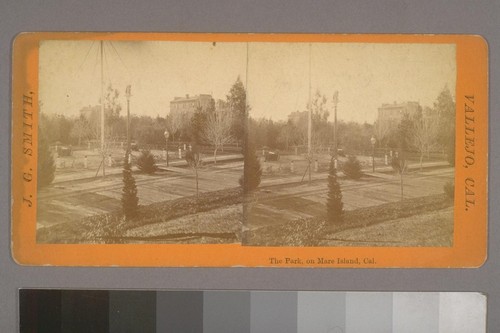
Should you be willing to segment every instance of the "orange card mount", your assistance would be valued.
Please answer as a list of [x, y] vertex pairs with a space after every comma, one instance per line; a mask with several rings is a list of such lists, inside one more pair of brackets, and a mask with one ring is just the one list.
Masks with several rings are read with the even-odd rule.
[[454, 35], [201, 34], [133, 33], [22, 33], [13, 42], [12, 149], [12, 250], [14, 260], [23, 265], [173, 267], [232, 267], [407, 268], [479, 267], [485, 262], [487, 245], [488, 45], [480, 36]]

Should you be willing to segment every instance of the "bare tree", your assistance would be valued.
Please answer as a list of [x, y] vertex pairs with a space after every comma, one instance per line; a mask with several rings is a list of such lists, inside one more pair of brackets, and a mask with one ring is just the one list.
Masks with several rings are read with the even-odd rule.
[[293, 125], [289, 122], [288, 122], [281, 127], [278, 137], [278, 141], [283, 145], [286, 151], [288, 151], [289, 147], [289, 145], [295, 142], [295, 137], [293, 137], [297, 135], [294, 135], [296, 130]]
[[176, 135], [179, 131], [183, 125], [183, 114], [180, 112], [169, 112], [171, 113], [167, 116], [166, 123], [166, 124], [168, 131], [172, 136], [172, 140], [174, 140]]
[[391, 128], [395, 127], [390, 121], [386, 120], [377, 120], [374, 125], [373, 127], [374, 133], [374, 135], [378, 141], [381, 146], [385, 145], [387, 143], [387, 139], [391, 131]]
[[198, 172], [199, 168], [203, 165], [203, 162], [201, 156], [199, 152], [195, 150], [191, 151], [187, 150], [185, 158], [189, 166], [190, 167], [191, 167], [195, 174], [196, 190], [196, 196], [198, 199], [199, 193], [199, 177]]
[[400, 185], [401, 201], [403, 201], [404, 197], [404, 176], [406, 172], [408, 167], [408, 163], [405, 157], [403, 152], [400, 152], [398, 157], [393, 158], [392, 163], [391, 163], [394, 170], [399, 174], [400, 178]]
[[218, 149], [223, 148], [224, 145], [231, 142], [233, 139], [231, 132], [233, 119], [230, 114], [226, 112], [222, 112], [214, 112], [208, 116], [202, 135], [204, 139], [214, 145], [214, 164], [216, 164], [217, 153]]
[[425, 154], [429, 155], [430, 151], [437, 145], [438, 125], [439, 124], [435, 119], [423, 117], [414, 121], [411, 141], [412, 145], [416, 147], [420, 154], [420, 170], [422, 170], [422, 166], [423, 158]]

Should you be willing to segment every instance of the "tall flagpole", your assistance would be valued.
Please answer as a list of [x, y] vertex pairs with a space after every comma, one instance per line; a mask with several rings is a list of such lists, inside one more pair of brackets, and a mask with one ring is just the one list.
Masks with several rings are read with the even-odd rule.
[[309, 42], [309, 87], [308, 106], [309, 110], [308, 115], [308, 161], [309, 181], [309, 185], [311, 182], [311, 175], [312, 145], [311, 141], [312, 137], [312, 116], [311, 95], [311, 45]]
[[103, 42], [102, 39], [100, 43], [101, 61], [101, 143], [102, 161], [103, 173], [103, 177], [105, 177], [105, 142], [104, 140], [105, 132], [104, 128], [105, 124], [104, 125], [105, 120], [104, 107], [104, 90], [103, 85], [104, 87], [103, 55]]
[[243, 133], [244, 140], [243, 144], [244, 154], [247, 154], [247, 150], [249, 146], [250, 135], [248, 127], [249, 120], [248, 99], [248, 91], [249, 91], [248, 87], [249, 57], [249, 44], [247, 41], [246, 46], [246, 62], [245, 83], [245, 106], [244, 127], [244, 135]]

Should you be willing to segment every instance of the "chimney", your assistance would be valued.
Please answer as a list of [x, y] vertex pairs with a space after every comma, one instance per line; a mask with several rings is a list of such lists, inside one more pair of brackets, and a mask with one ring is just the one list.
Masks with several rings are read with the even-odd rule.
[[185, 95], [187, 100], [189, 98], [189, 94], [188, 94]]

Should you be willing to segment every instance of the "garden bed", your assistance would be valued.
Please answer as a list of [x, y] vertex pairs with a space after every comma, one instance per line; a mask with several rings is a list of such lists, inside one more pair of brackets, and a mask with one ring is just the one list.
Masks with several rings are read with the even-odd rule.
[[217, 191], [201, 193], [198, 197], [194, 196], [186, 197], [139, 207], [139, 211], [136, 218], [125, 220], [121, 212], [96, 215], [84, 218], [78, 221], [67, 222], [37, 230], [37, 241], [40, 243], [122, 243], [121, 238], [125, 235], [128, 230], [141, 227], [147, 225], [161, 223], [182, 217], [208, 211], [222, 207], [238, 204], [243, 202], [243, 193], [240, 187], [227, 189]]
[[394, 202], [371, 207], [362, 208], [344, 212], [344, 218], [342, 223], [334, 225], [329, 225], [324, 217], [317, 217], [305, 219], [298, 219], [277, 225], [267, 226], [252, 230], [246, 230], [243, 235], [244, 245], [259, 246], [321, 246], [322, 241], [341, 231], [356, 228], [361, 228], [380, 223], [427, 213], [433, 211], [441, 210], [454, 205], [447, 197], [444, 193], [420, 198], [407, 199], [402, 202]]

